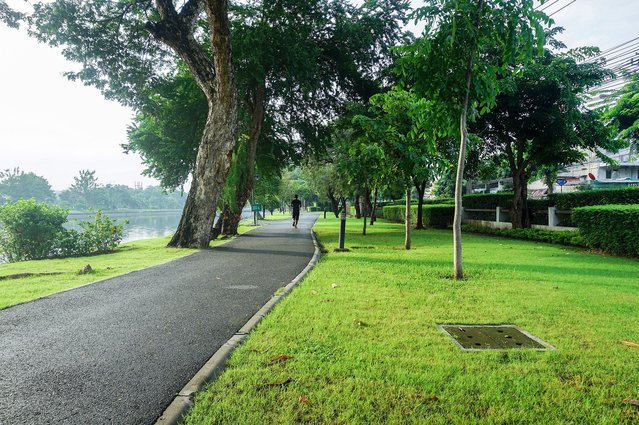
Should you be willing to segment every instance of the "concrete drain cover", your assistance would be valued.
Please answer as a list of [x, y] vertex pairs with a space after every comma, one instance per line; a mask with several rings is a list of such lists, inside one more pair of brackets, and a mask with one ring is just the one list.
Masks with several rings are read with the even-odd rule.
[[552, 350], [556, 348], [514, 325], [465, 325], [449, 324], [447, 325], [438, 325], [441, 329], [449, 335], [457, 344], [462, 350], [493, 350], [516, 349], [541, 350]]

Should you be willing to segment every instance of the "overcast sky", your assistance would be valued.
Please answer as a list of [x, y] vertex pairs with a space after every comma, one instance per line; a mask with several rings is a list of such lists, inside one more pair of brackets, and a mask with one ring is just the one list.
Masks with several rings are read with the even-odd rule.
[[[135, 182], [142, 182], [145, 186], [158, 183], [141, 175], [143, 168], [139, 156], [123, 154], [120, 145], [126, 142], [126, 129], [132, 116], [132, 111], [114, 102], [104, 100], [97, 90], [65, 79], [61, 73], [78, 67], [64, 60], [58, 51], [38, 43], [27, 35], [25, 29], [15, 30], [0, 25], [0, 57], [2, 61], [0, 68], [0, 170], [17, 167], [46, 177], [56, 191], [69, 186], [80, 169], [95, 169], [100, 182], [133, 186]], [[639, 36], [639, 0], [577, 0], [551, 18], [567, 30], [561, 38], [569, 47], [591, 45], [606, 49]], [[556, 6], [551, 6], [546, 12], [551, 13], [572, 0], [559, 0]], [[24, 0], [7, 0], [8, 5], [23, 9]]]

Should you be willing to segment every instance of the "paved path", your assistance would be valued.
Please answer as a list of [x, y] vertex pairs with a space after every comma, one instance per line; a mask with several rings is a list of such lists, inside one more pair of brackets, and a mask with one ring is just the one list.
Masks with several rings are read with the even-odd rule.
[[153, 424], [178, 392], [220, 346], [225, 342], [281, 287], [285, 286], [306, 266], [313, 254], [313, 246], [309, 230], [317, 215], [303, 215], [298, 229], [292, 228], [290, 220], [271, 222], [229, 243], [209, 251], [202, 251], [168, 263], [0, 311], [0, 424]]

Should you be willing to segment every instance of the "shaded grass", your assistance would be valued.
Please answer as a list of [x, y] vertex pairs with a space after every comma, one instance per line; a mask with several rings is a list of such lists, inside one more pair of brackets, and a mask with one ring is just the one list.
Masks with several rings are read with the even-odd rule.
[[[122, 244], [112, 253], [92, 256], [78, 257], [59, 259], [27, 261], [8, 264], [0, 264], [0, 277], [17, 274], [28, 273], [39, 274], [56, 273], [52, 275], [29, 276], [20, 278], [0, 280], [0, 309], [29, 301], [67, 289], [117, 276], [147, 267], [163, 263], [189, 254], [198, 250], [192, 249], [166, 248], [171, 237], [163, 237], [130, 242]], [[93, 270], [91, 273], [82, 275], [78, 273], [82, 267], [90, 263]], [[215, 240], [210, 243], [211, 247], [223, 244], [233, 238], [222, 240]], [[254, 227], [241, 225], [238, 231], [241, 235]]]
[[[348, 220], [347, 248], [362, 247], [343, 254], [331, 252], [337, 245], [338, 219], [319, 220], [314, 229], [329, 252], [296, 290], [276, 307], [232, 357], [224, 374], [197, 397], [186, 424], [232, 423], [357, 423], [638, 423], [639, 408], [621, 402], [627, 397], [639, 398], [639, 349], [623, 345], [621, 341], [639, 342], [639, 261], [603, 256], [560, 246], [474, 235], [464, 236], [464, 263], [468, 279], [461, 282], [452, 281], [452, 234], [448, 231], [414, 231], [412, 251], [403, 251], [403, 225], [378, 222], [361, 237], [361, 220]], [[490, 324], [515, 323], [556, 347], [557, 351], [536, 352], [519, 350], [483, 352], [463, 352], [435, 326], [439, 323]], [[294, 356], [287, 361], [270, 361], [280, 355]]]
[[287, 220], [292, 220], [292, 218], [291, 213], [287, 212], [282, 213], [277, 211], [275, 211], [272, 215], [271, 213], [267, 211], [266, 215], [267, 216], [263, 218], [263, 220], [270, 221], [284, 220], [289, 219]]

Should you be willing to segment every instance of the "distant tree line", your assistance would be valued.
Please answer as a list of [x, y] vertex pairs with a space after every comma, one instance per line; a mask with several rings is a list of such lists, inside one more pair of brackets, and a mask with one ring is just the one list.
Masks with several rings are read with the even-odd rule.
[[184, 205], [185, 198], [180, 191], [167, 192], [158, 186], [152, 186], [142, 189], [136, 189], [124, 185], [100, 184], [93, 170], [81, 170], [71, 186], [57, 194], [52, 189], [47, 179], [32, 172], [26, 172], [17, 168], [0, 172], [0, 204], [8, 200], [30, 199], [50, 204], [56, 204], [72, 210], [84, 210], [147, 209], [181, 209]]

